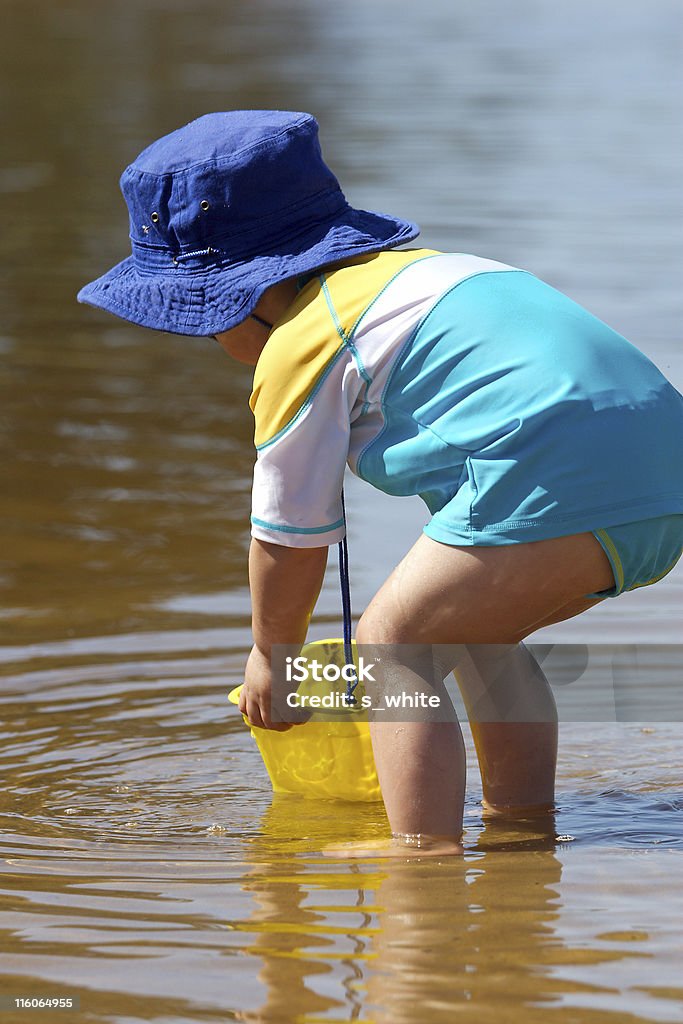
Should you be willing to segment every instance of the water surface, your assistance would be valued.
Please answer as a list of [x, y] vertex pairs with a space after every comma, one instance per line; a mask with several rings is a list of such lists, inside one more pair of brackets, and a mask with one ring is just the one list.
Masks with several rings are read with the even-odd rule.
[[[146, 332], [74, 304], [77, 287], [127, 254], [126, 214], [115, 183], [123, 167], [153, 138], [208, 110], [264, 106], [309, 110], [320, 118], [324, 150], [355, 205], [398, 213], [422, 223], [424, 245], [473, 252], [528, 268], [584, 304], [631, 339], [681, 388], [681, 149], [673, 144], [681, 117], [681, 7], [675, 0], [555, 4], [532, 0], [420, 5], [251, 2], [7, 0], [0, 46], [5, 118], [0, 174], [3, 226], [0, 280], [3, 453], [1, 611], [0, 985], [3, 995], [79, 995], [78, 1019], [126, 1022], [200, 1020], [449, 1022], [460, 1012], [478, 1021], [638, 1022], [683, 1020], [680, 974], [682, 845], [681, 721], [566, 721], [562, 732], [557, 815], [543, 827], [485, 823], [471, 744], [464, 859], [346, 862], [321, 857], [326, 843], [386, 836], [383, 807], [273, 798], [256, 750], [225, 694], [239, 679], [250, 639], [246, 560], [252, 446], [248, 370], [228, 362], [210, 342]], [[347, 486], [354, 604], [357, 613], [418, 534], [426, 515], [418, 501], [385, 498], [352, 479]], [[536, 642], [663, 645], [680, 643], [683, 569], [661, 584], [603, 604], [585, 616], [537, 634]], [[339, 633], [339, 602], [332, 564], [312, 629], [314, 637]]]

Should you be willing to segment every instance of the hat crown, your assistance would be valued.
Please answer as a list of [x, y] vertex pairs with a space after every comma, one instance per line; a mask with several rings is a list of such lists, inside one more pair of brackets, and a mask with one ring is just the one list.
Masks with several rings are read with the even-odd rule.
[[146, 248], [163, 248], [175, 255], [225, 240], [234, 254], [266, 247], [303, 218], [314, 204], [316, 218], [329, 215], [347, 204], [336, 178], [323, 161], [318, 138], [318, 123], [310, 114], [278, 111], [232, 111], [205, 115], [149, 145], [123, 173], [120, 184], [129, 209], [131, 240]]

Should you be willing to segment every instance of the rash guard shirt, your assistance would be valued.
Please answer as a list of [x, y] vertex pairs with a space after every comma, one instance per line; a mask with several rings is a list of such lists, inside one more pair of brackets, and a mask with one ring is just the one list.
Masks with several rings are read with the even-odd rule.
[[301, 547], [331, 545], [342, 538], [344, 527], [340, 495], [345, 467], [389, 495], [421, 495], [433, 516], [424, 531], [435, 540], [456, 545], [493, 545], [540, 540], [683, 511], [683, 398], [647, 357], [615, 331], [567, 297], [528, 272], [479, 256], [418, 249], [388, 251], [354, 259], [340, 268], [311, 277], [269, 337], [256, 367], [250, 405], [254, 414], [257, 457], [253, 481], [252, 535], [271, 543]]

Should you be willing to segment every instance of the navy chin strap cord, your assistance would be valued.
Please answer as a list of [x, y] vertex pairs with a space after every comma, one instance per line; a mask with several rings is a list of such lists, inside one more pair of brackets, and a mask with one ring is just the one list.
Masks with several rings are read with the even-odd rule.
[[[343, 617], [343, 636], [345, 664], [353, 669], [352, 677], [347, 680], [345, 699], [345, 706], [352, 708], [358, 701], [353, 694], [358, 684], [353, 656], [352, 637], [352, 621], [350, 591], [348, 549], [346, 533], [338, 546], [339, 569]], [[346, 525], [346, 519], [344, 493], [342, 489], [341, 499], [344, 524]]]

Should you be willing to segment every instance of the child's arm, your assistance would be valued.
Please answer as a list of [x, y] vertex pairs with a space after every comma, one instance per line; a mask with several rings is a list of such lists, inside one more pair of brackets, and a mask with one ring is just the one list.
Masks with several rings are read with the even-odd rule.
[[240, 709], [254, 726], [284, 730], [291, 726], [283, 722], [273, 725], [270, 714], [271, 692], [271, 649], [273, 644], [303, 644], [311, 615], [321, 589], [329, 547], [304, 548], [286, 547], [252, 538], [249, 557], [249, 574], [252, 608], [252, 625], [254, 644], [245, 669], [245, 682], [240, 695]]

